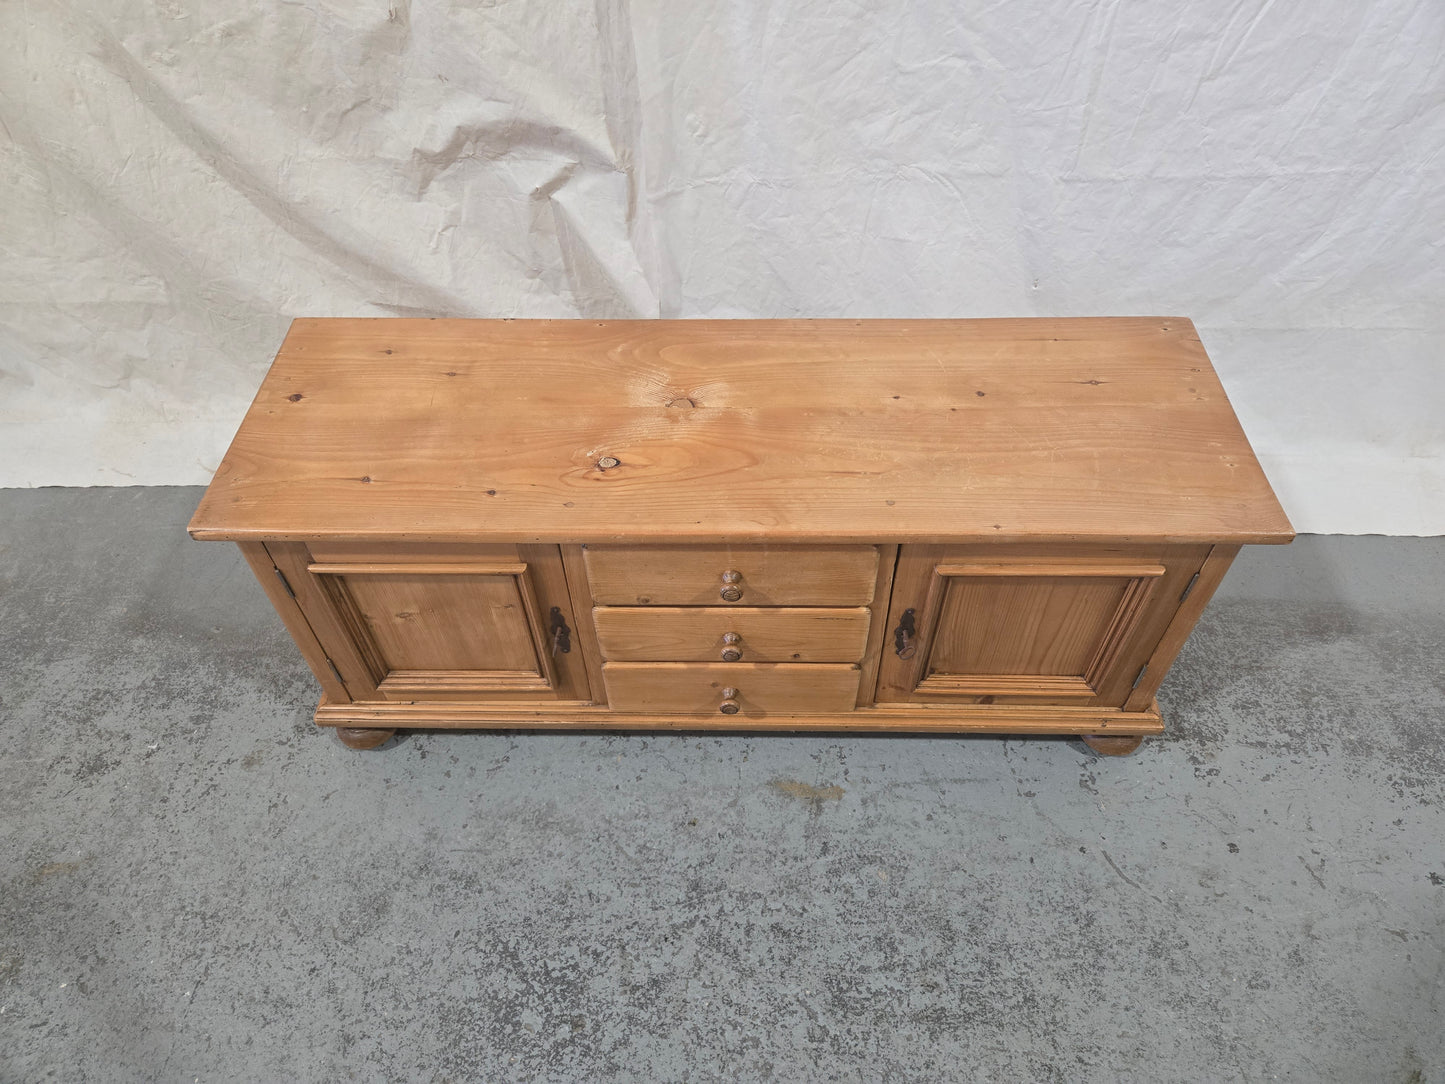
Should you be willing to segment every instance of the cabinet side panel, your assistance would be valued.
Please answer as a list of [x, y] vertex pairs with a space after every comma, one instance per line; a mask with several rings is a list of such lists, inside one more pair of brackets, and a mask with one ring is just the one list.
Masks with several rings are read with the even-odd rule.
[[284, 573], [322, 649], [341, 674], [353, 700], [369, 700], [378, 697], [377, 683], [384, 676], [365, 648], [369, 641], [363, 630], [347, 623], [355, 616], [338, 609], [336, 600], [329, 596], [320, 580], [309, 572], [310, 556], [307, 546], [301, 543], [275, 542], [267, 544], [267, 550], [276, 566]]
[[906, 611], [913, 610], [912, 621], [915, 626], [928, 607], [928, 593], [935, 567], [949, 552], [946, 547], [935, 545], [905, 545], [900, 548], [891, 587], [891, 597], [887, 606], [876, 687], [876, 702], [880, 704], [906, 703], [911, 700], [923, 660], [916, 654], [928, 651], [927, 630], [923, 630], [908, 647], [912, 653], [906, 660], [897, 654], [894, 632], [902, 623]]
[[[1122, 705], [1133, 696], [1134, 682], [1177, 611], [1180, 598], [1210, 552], [1210, 547], [1179, 545], [1153, 548], [1151, 556], [1167, 569], [1164, 574], [1151, 582], [1146, 604], [1135, 614], [1131, 632], [1116, 645], [1118, 649], [1108, 656], [1108, 670], [1097, 673], [1101, 704]], [[1145, 710], [1152, 701], [1152, 694], [1140, 702], [1138, 710]]]
[[325, 693], [326, 699], [332, 703], [347, 703], [352, 699], [328, 664], [327, 657], [296, 600], [283, 587], [277, 574], [278, 570], [264, 544], [257, 542], [242, 542], [237, 545]]
[[568, 591], [573, 603], [573, 612], [577, 619], [575, 627], [585, 666], [593, 704], [605, 705], [607, 701], [602, 672], [602, 658], [592, 611], [592, 597], [582, 545], [566, 544], [560, 547]]
[[1176, 611], [1148, 660], [1144, 675], [1125, 702], [1124, 710], [1129, 712], [1144, 711], [1149, 709], [1165, 676], [1178, 656], [1199, 618], [1241, 547], [1237, 545], [1217, 545], [1212, 547], [1199, 570], [1198, 579]]
[[[589, 605], [575, 604], [573, 588], [567, 575], [561, 548], [554, 544], [525, 544], [517, 547], [518, 554], [528, 564], [537, 597], [538, 614], [545, 637], [539, 648], [544, 654], [544, 665], [550, 664], [555, 682], [557, 699], [565, 700], [587, 700], [594, 695], [589, 692], [588, 639], [592, 634]], [[551, 609], [557, 607], [570, 631], [569, 652], [552, 651], [553, 642]]]
[[868, 707], [874, 703], [888, 624], [892, 589], [899, 546], [890, 544], [878, 546], [879, 561], [877, 578], [871, 606], [871, 620], [866, 649], [863, 655], [857, 701], [857, 707]]

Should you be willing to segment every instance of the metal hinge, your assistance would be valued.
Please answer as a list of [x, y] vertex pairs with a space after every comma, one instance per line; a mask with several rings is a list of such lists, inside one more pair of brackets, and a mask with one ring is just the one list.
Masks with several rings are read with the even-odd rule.
[[275, 574], [289, 597], [294, 600], [297, 597], [287, 578], [279, 568], [274, 568]]
[[1149, 665], [1146, 663], [1139, 671], [1134, 680], [1131, 686], [1131, 690], [1136, 689], [1144, 677]]
[[339, 683], [345, 688], [345, 680], [333, 660], [326, 656], [326, 662]]
[[1200, 574], [1197, 570], [1191, 578], [1179, 598], [1180, 602], [1184, 601], [1193, 590], [1199, 578]]

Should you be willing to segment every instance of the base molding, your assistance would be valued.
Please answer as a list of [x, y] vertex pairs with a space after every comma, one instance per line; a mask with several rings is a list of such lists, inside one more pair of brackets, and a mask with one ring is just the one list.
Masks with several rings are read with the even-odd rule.
[[314, 715], [318, 726], [355, 728], [595, 730], [782, 731], [1092, 735], [1146, 736], [1161, 733], [1164, 728], [1156, 701], [1146, 711], [1126, 712], [1118, 709], [1063, 706], [981, 705], [872, 707], [839, 713], [795, 715], [722, 715], [626, 713], [586, 703], [562, 703], [539, 709], [535, 704], [385, 703], [333, 703], [323, 697]]

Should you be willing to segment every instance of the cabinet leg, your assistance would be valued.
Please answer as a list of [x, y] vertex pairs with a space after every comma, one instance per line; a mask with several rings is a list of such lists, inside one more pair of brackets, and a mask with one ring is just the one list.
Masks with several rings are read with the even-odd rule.
[[397, 733], [395, 729], [360, 727], [336, 727], [335, 731], [338, 739], [345, 745], [352, 749], [361, 750], [375, 749], [393, 737]]
[[1128, 755], [1136, 751], [1144, 739], [1139, 735], [1082, 735], [1083, 742], [1097, 754], [1105, 756], [1121, 756]]

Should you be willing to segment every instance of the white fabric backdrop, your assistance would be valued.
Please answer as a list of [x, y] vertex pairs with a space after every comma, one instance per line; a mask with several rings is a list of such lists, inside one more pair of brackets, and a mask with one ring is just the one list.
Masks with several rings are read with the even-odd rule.
[[701, 4], [637, 0], [290, 0], [101, 0], [0, 3], [0, 391], [0, 486], [197, 483], [208, 480], [292, 315], [921, 316], [1176, 314], [1192, 315], [1295, 525], [1303, 531], [1445, 533], [1445, 7], [1436, 0], [1234, 0], [861, 4], [853, 0], [722, 0]]

